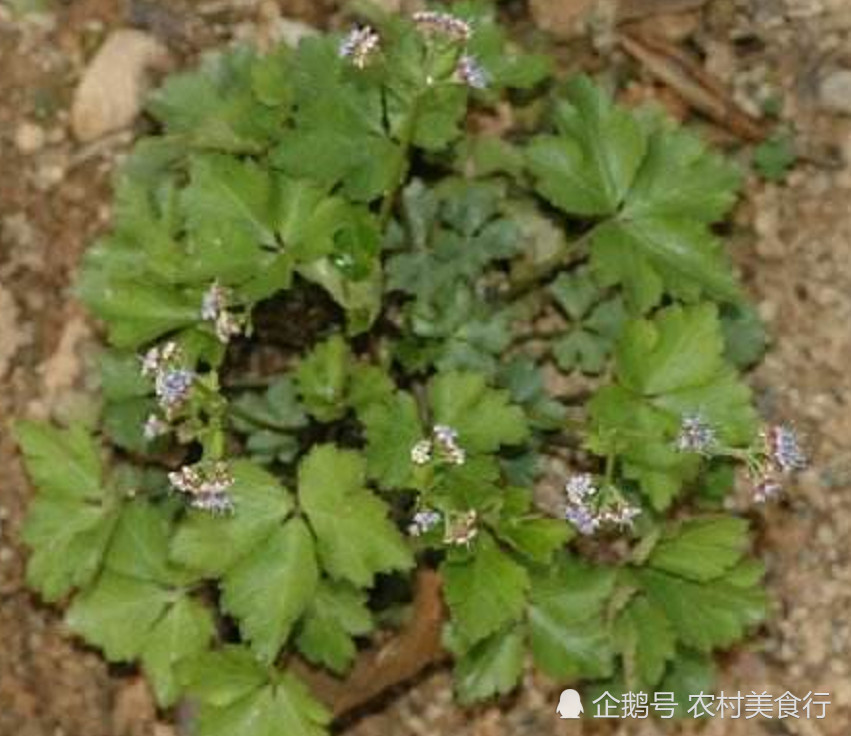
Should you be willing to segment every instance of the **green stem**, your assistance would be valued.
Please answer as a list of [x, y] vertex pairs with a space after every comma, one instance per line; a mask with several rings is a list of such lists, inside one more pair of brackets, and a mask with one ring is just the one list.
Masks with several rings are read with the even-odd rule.
[[606, 486], [611, 485], [614, 477], [615, 463], [616, 459], [615, 448], [611, 447], [606, 457], [605, 470], [605, 482]]
[[400, 147], [400, 153], [399, 160], [394, 173], [392, 188], [386, 193], [382, 201], [379, 213], [379, 229], [383, 233], [389, 223], [396, 200], [407, 179], [410, 168], [410, 154], [419, 114], [420, 97], [421, 93], [417, 93], [413, 98], [407, 117], [402, 128], [399, 141]]

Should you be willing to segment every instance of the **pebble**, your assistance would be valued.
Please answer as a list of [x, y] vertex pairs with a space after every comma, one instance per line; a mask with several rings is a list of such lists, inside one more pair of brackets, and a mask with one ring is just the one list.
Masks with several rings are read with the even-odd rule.
[[148, 71], [166, 69], [170, 62], [169, 52], [153, 35], [134, 29], [118, 29], [109, 35], [86, 69], [74, 94], [71, 113], [71, 124], [75, 137], [82, 142], [91, 142], [108, 133], [129, 127], [140, 113], [147, 86]]
[[40, 126], [29, 121], [25, 121], [20, 124], [15, 132], [14, 140], [16, 146], [21, 153], [29, 155], [35, 153], [43, 148], [46, 138], [44, 129]]
[[294, 48], [298, 47], [302, 39], [314, 36], [318, 34], [318, 30], [314, 27], [301, 21], [287, 18], [282, 18], [276, 23], [275, 36], [279, 40]]
[[538, 27], [558, 38], [570, 40], [579, 37], [584, 34], [589, 20], [593, 14], [596, 3], [592, 0], [578, 0], [570, 2], [554, 2], [550, 0], [530, 0], [529, 6], [533, 20]]
[[832, 72], [823, 78], [819, 87], [819, 100], [822, 107], [829, 111], [847, 115], [851, 115], [851, 69], [841, 69]]

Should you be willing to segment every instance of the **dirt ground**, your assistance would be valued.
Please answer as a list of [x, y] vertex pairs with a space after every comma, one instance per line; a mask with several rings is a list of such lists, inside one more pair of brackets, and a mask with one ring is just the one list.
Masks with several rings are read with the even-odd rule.
[[[769, 418], [793, 420], [805, 435], [815, 461], [783, 503], [766, 510], [759, 523], [775, 617], [747, 649], [726, 657], [720, 689], [832, 694], [825, 720], [743, 721], [715, 720], [701, 727], [706, 734], [787, 734], [844, 736], [851, 730], [851, 423], [851, 0], [708, 0], [666, 0], [688, 12], [654, 18], [655, 28], [694, 54], [746, 110], [757, 111], [769, 98], [776, 101], [781, 126], [793, 130], [798, 161], [784, 181], [773, 184], [751, 175], [735, 221], [733, 254], [773, 338], [767, 360], [750, 376], [763, 410]], [[266, 37], [281, 17], [323, 26], [334, 22], [334, 3], [310, 0], [174, 2], [102, 0], [0, 1], [0, 600], [0, 736], [176, 736], [182, 733], [180, 713], [157, 717], [146, 687], [132, 671], [109, 667], [66, 635], [57, 612], [40, 604], [23, 585], [24, 553], [17, 536], [30, 493], [8, 432], [13, 416], [68, 416], [92, 411], [88, 367], [96, 335], [70, 293], [71, 277], [84, 246], [109, 223], [110, 174], [132, 138], [132, 130], [82, 145], [70, 133], [69, 112], [74, 89], [95, 49], [112, 28], [142, 26], [171, 50], [174, 65], [189, 64], [198, 50], [229, 38]], [[552, 684], [530, 677], [516, 697], [470, 712], [452, 705], [449, 675], [438, 671], [345, 728], [350, 736], [623, 734], [696, 733], [699, 727], [646, 721], [566, 724], [555, 716], [557, 693]], [[594, 55], [597, 68], [610, 63], [628, 70], [647, 88], [647, 72], [608, 43], [593, 27], [567, 40], [563, 54]], [[592, 0], [548, 0], [566, 13]], [[19, 15], [12, 10], [38, 4], [48, 7], [48, 13]], [[532, 1], [538, 20], [542, 21], [542, 0]]]

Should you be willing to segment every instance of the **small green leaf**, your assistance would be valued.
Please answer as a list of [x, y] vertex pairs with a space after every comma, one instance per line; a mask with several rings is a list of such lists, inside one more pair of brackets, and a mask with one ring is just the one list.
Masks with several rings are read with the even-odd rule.
[[112, 350], [105, 350], [100, 357], [101, 381], [101, 387], [104, 397], [110, 401], [119, 401], [148, 396], [151, 392], [150, 381], [142, 375], [139, 356], [131, 352], [123, 352]]
[[409, 480], [413, 467], [411, 460], [411, 450], [415, 443], [422, 438], [422, 429], [415, 400], [408, 393], [398, 392], [391, 398], [381, 403], [372, 404], [362, 411], [360, 417], [365, 429], [367, 442], [365, 453], [370, 477], [374, 478], [383, 489], [398, 489], [404, 487]]
[[143, 501], [134, 501], [123, 508], [111, 543], [106, 561], [107, 568], [114, 573], [137, 579], [160, 583], [171, 581], [174, 577], [174, 571], [170, 566], [168, 560], [168, 545], [171, 531], [169, 518], [163, 513], [162, 509]]
[[561, 135], [536, 138], [528, 149], [528, 165], [536, 179], [539, 192], [552, 203], [569, 214], [588, 216], [613, 214], [624, 200], [645, 154], [647, 143], [641, 126], [629, 113], [617, 106], [585, 77], [578, 77], [569, 85], [568, 99], [560, 104], [556, 113], [556, 119]]
[[117, 518], [116, 512], [70, 500], [38, 494], [30, 505], [21, 533], [22, 538], [32, 551], [27, 563], [27, 583], [40, 592], [47, 602], [57, 600], [74, 588], [87, 585], [95, 576], [99, 570]]
[[740, 560], [748, 545], [748, 525], [745, 520], [733, 518], [717, 518], [713, 519], [695, 519], [684, 522], [680, 527], [671, 532], [657, 544], [647, 563], [657, 569], [697, 581], [704, 581], [717, 578], [730, 569]]
[[569, 371], [576, 368], [587, 374], [598, 374], [604, 369], [609, 352], [610, 342], [606, 339], [582, 329], [574, 329], [556, 341], [553, 345], [553, 354], [560, 369], [564, 371]]
[[725, 343], [725, 357], [735, 366], [740, 369], [746, 369], [755, 364], [764, 354], [768, 345], [768, 338], [765, 326], [756, 309], [750, 306], [744, 305], [737, 307], [732, 307], [725, 305], [720, 314], [721, 318], [721, 327]]
[[181, 204], [186, 220], [186, 245], [190, 260], [187, 271], [187, 279], [200, 281], [217, 279], [229, 285], [247, 282], [257, 274], [259, 264], [271, 262], [270, 252], [278, 247], [275, 235], [277, 187], [268, 171], [253, 162], [221, 154], [197, 154], [190, 159], [189, 184], [181, 193]]
[[87, 252], [77, 286], [77, 291], [81, 299], [97, 316], [108, 323], [110, 343], [121, 348], [137, 348], [164, 334], [196, 323], [199, 319], [200, 299], [191, 293], [163, 284], [144, 283], [133, 279], [130, 271], [120, 262], [110, 264], [110, 251], [97, 245]]
[[523, 664], [523, 632], [521, 627], [514, 626], [507, 630], [501, 631], [479, 643], [463, 655], [455, 665], [454, 674], [456, 691], [461, 704], [468, 704], [502, 694], [508, 693], [516, 687], [522, 674]]
[[177, 679], [176, 670], [182, 661], [195, 656], [204, 651], [215, 632], [213, 618], [209, 610], [186, 596], [182, 596], [171, 606], [153, 628], [145, 640], [141, 653], [142, 667], [151, 681], [158, 704], [162, 707], [168, 707], [176, 702], [181, 693], [181, 686]]
[[296, 374], [296, 380], [301, 398], [309, 412], [321, 421], [330, 421], [340, 418], [348, 410], [344, 402], [348, 376], [348, 366], [351, 359], [349, 348], [342, 336], [336, 334], [315, 346], [311, 353], [302, 360]]
[[478, 452], [495, 452], [502, 445], [518, 444], [528, 437], [528, 424], [522, 408], [510, 405], [508, 392], [488, 388], [484, 375], [473, 373], [450, 372], [438, 375], [429, 385], [429, 397], [436, 423], [450, 426], [459, 433], [459, 442], [465, 449]]
[[331, 297], [346, 311], [347, 323], [347, 332], [351, 335], [357, 335], [366, 331], [373, 325], [381, 310], [382, 282], [381, 270], [377, 262], [372, 263], [368, 274], [356, 281], [351, 278], [336, 264], [334, 259], [327, 257], [298, 267], [299, 274], [309, 281], [317, 284], [326, 290]]
[[561, 403], [551, 397], [546, 387], [542, 369], [533, 359], [527, 356], [522, 357], [518, 356], [509, 360], [501, 366], [498, 376], [499, 383], [509, 391], [514, 402], [524, 407], [533, 428], [552, 429], [561, 428], [566, 410]]
[[310, 179], [330, 188], [340, 183], [348, 196], [361, 201], [368, 201], [380, 196], [391, 188], [400, 162], [401, 152], [398, 145], [389, 138], [385, 126], [385, 101], [381, 89], [372, 78], [356, 77], [348, 73], [347, 63], [339, 58], [337, 41], [330, 37], [305, 39], [295, 53], [293, 82], [295, 115], [292, 129], [279, 131], [277, 144], [272, 157], [274, 164], [293, 176]]
[[550, 286], [549, 290], [559, 305], [574, 322], [579, 321], [587, 314], [592, 306], [600, 300], [600, 288], [593, 281], [587, 271], [576, 271], [574, 272], [562, 272]]
[[288, 104], [292, 97], [292, 71], [291, 67], [292, 51], [286, 44], [280, 44], [271, 52], [255, 60], [251, 68], [252, 89], [258, 100], [268, 107], [282, 107]]
[[98, 572], [117, 518], [116, 510], [108, 503], [103, 489], [101, 464], [96, 443], [81, 426], [75, 426], [67, 430], [59, 430], [48, 425], [22, 421], [15, 426], [16, 437], [21, 446], [27, 470], [37, 487], [37, 495], [31, 505], [21, 532], [23, 541], [33, 550], [27, 565], [27, 581], [48, 600], [55, 600], [74, 588], [88, 584]]
[[663, 310], [654, 321], [633, 321], [625, 330], [616, 352], [618, 375], [622, 384], [628, 388], [646, 395], [662, 394], [709, 382], [722, 367], [723, 340], [718, 328], [717, 311], [713, 305], [706, 304], [689, 309], [674, 307]]
[[481, 641], [509, 622], [518, 620], [522, 614], [529, 585], [529, 579], [525, 569], [504, 552], [488, 534], [480, 534], [473, 549], [469, 554], [450, 557], [443, 564], [441, 569], [444, 577], [446, 599], [452, 618], [452, 622], [464, 642], [469, 646]]
[[591, 264], [603, 286], [623, 285], [627, 301], [636, 313], [644, 313], [659, 303], [664, 293], [669, 293], [682, 301], [695, 302], [702, 294], [719, 301], [736, 304], [741, 301], [741, 291], [735, 279], [728, 259], [718, 239], [703, 225], [695, 221], [681, 218], [649, 216], [635, 219], [612, 220], [597, 227], [592, 236]]
[[766, 606], [765, 593], [757, 588], [743, 587], [723, 578], [704, 583], [692, 582], [676, 576], [650, 570], [642, 570], [641, 580], [651, 600], [663, 609], [679, 640], [691, 648], [704, 652], [729, 646], [742, 638], [747, 628], [764, 620]]
[[336, 674], [343, 674], [353, 661], [357, 652], [353, 637], [369, 634], [373, 627], [372, 616], [368, 607], [366, 597], [362, 592], [345, 584], [335, 584], [323, 580], [319, 586], [305, 618], [296, 642], [300, 652], [312, 662], [326, 667]]
[[389, 509], [379, 498], [365, 488], [365, 462], [357, 453], [339, 449], [332, 445], [322, 445], [314, 447], [301, 464], [299, 470], [299, 499], [317, 539], [317, 548], [322, 565], [334, 579], [347, 580], [360, 587], [371, 585], [377, 573], [409, 569], [413, 563], [411, 554], [398, 531], [387, 518]]
[[571, 528], [563, 521], [559, 519], [539, 518], [509, 518], [501, 521], [495, 531], [498, 537], [520, 553], [541, 564], [548, 564], [556, 552], [567, 544], [573, 535]]
[[293, 626], [307, 608], [314, 594], [318, 580], [318, 570], [312, 537], [305, 523], [300, 519], [291, 519], [284, 525], [275, 530], [230, 569], [222, 582], [222, 607], [237, 619], [242, 634], [263, 661], [272, 662], [287, 639]]
[[531, 647], [536, 665], [549, 676], [563, 680], [584, 677], [596, 678], [609, 676], [612, 671], [612, 653], [610, 632], [605, 617], [605, 607], [612, 593], [614, 578], [613, 570], [597, 566], [588, 566], [570, 559], [565, 559], [547, 571], [533, 575], [528, 615]]
[[229, 52], [209, 57], [200, 70], [188, 73], [174, 75], [148, 100], [148, 110], [165, 125], [167, 133], [179, 136], [192, 147], [233, 152], [255, 152], [261, 149], [280, 128], [281, 121], [278, 113], [262, 104], [252, 94], [252, 71], [255, 61], [254, 53], [244, 47]]
[[748, 442], [755, 431], [755, 414], [750, 404], [750, 393], [723, 360], [724, 345], [716, 310], [711, 304], [688, 308], [670, 307], [660, 312], [652, 322], [636, 321], [626, 327], [616, 350], [616, 363], [619, 378], [625, 386], [652, 398], [652, 404], [678, 415], [698, 411], [712, 424], [723, 439], [730, 442]]
[[[28, 472], [41, 493], [47, 494], [58, 499], [73, 500], [81, 502], [100, 500], [104, 497], [98, 446], [82, 426], [75, 425], [66, 430], [61, 430], [43, 423], [24, 421], [17, 424], [15, 430], [16, 437], [22, 448]], [[56, 472], [59, 467], [63, 472]]]
[[735, 166], [728, 160], [708, 150], [706, 144], [688, 130], [678, 130], [663, 124], [650, 137], [647, 152], [632, 188], [629, 193], [623, 214], [627, 219], [676, 217], [704, 223], [712, 223], [721, 219], [734, 203], [741, 177]]
[[236, 430], [247, 435], [246, 448], [254, 459], [262, 463], [269, 463], [274, 461], [291, 462], [297, 454], [299, 447], [296, 431], [307, 425], [308, 419], [304, 409], [298, 398], [295, 383], [290, 375], [277, 378], [263, 393], [255, 392], [246, 392], [231, 403], [234, 409], [231, 415], [233, 426]]
[[66, 621], [70, 629], [81, 636], [88, 642], [102, 649], [107, 659], [111, 661], [129, 661], [137, 657], [144, 648], [146, 637], [165, 611], [173, 595], [170, 591], [156, 583], [136, 579], [110, 572], [104, 572], [95, 585], [77, 596], [66, 614]]
[[711, 658], [688, 650], [679, 652], [664, 678], [658, 687], [658, 692], [674, 692], [674, 701], [678, 706], [675, 711], [675, 717], [684, 718], [689, 717], [688, 708], [693, 704], [689, 697], [701, 693], [714, 693], [716, 666]]
[[779, 135], [764, 141], [753, 150], [753, 164], [759, 174], [768, 181], [783, 181], [790, 169], [796, 162], [797, 157], [794, 148], [794, 142], [790, 135]]
[[376, 365], [358, 362], [350, 369], [351, 376], [348, 401], [352, 408], [360, 415], [374, 405], [379, 405], [394, 399], [396, 392], [396, 386], [386, 369]]
[[660, 680], [665, 672], [667, 662], [674, 657], [676, 639], [669, 623], [662, 609], [644, 596], [636, 596], [622, 610], [616, 622], [616, 631], [618, 644], [624, 659], [625, 680], [630, 688], [641, 689], [652, 689]]
[[264, 540], [293, 511], [292, 495], [283, 488], [274, 476], [248, 461], [237, 461], [232, 467], [234, 482], [228, 492], [234, 502], [234, 511], [232, 515], [212, 516], [207, 512], [190, 510], [187, 517], [178, 527], [171, 544], [171, 557], [182, 565], [210, 577], [220, 576]]
[[[276, 736], [283, 733], [299, 736], [327, 736], [326, 726], [330, 723], [330, 713], [312, 697], [306, 687], [295, 675], [286, 671], [276, 675], [271, 681], [268, 673], [256, 665], [247, 651], [236, 647], [230, 647], [223, 653], [212, 653], [199, 659], [185, 672], [190, 679], [189, 689], [201, 698], [202, 702], [195, 725], [199, 736]], [[205, 665], [224, 664], [230, 679], [213, 675], [211, 669], [201, 669]], [[210, 689], [209, 680], [216, 680], [217, 686]]]
[[187, 659], [178, 666], [179, 678], [189, 694], [210, 706], [224, 707], [241, 699], [264, 686], [268, 678], [268, 668], [258, 661], [250, 649], [244, 646], [230, 644], [214, 651], [205, 651], [194, 657]]

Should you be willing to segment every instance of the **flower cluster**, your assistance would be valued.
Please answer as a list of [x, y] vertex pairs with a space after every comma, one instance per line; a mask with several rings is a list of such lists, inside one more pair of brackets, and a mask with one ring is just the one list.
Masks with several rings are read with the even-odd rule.
[[674, 445], [678, 451], [695, 453], [707, 456], [725, 456], [746, 459], [752, 487], [752, 496], [755, 502], [761, 503], [779, 496], [783, 489], [783, 478], [807, 466], [807, 459], [794, 429], [784, 424], [768, 425], [760, 432], [758, 442], [744, 450], [724, 446], [719, 441], [715, 430], [700, 413], [689, 413], [682, 416], [680, 430]]
[[[438, 36], [448, 39], [451, 43], [466, 44], [472, 39], [473, 30], [471, 24], [463, 19], [448, 13], [433, 11], [421, 11], [413, 14], [412, 19], [417, 28], [428, 37]], [[380, 50], [381, 40], [379, 34], [370, 26], [355, 27], [345, 36], [339, 47], [339, 56], [350, 61], [352, 65], [358, 69], [364, 69], [375, 54]], [[474, 89], [486, 89], [490, 79], [487, 73], [473, 56], [465, 52], [459, 57], [455, 70], [455, 80]]]
[[761, 434], [764, 443], [767, 456], [778, 471], [784, 473], [789, 473], [806, 468], [807, 458], [802, 449], [796, 432], [789, 425], [772, 425], [765, 428]]
[[808, 459], [801, 446], [796, 432], [789, 425], [780, 424], [766, 426], [760, 434], [759, 460], [755, 463], [751, 472], [753, 483], [752, 491], [754, 502], [761, 503], [776, 497], [782, 492], [783, 486], [782, 478], [806, 467]]
[[[196, 377], [195, 372], [185, 367], [182, 353], [177, 343], [169, 342], [161, 347], [152, 347], [142, 358], [141, 374], [145, 377], [153, 378], [155, 395], [161, 408], [165, 413], [167, 419], [171, 419], [188, 398]], [[149, 417], [146, 421], [146, 435], [158, 436], [154, 434], [161, 428], [155, 421], [156, 417]]]
[[412, 20], [423, 33], [443, 35], [454, 41], [468, 42], [472, 35], [472, 28], [470, 24], [462, 19], [448, 13], [433, 11], [422, 11], [412, 14]]
[[463, 465], [466, 461], [466, 452], [458, 442], [458, 431], [446, 425], [434, 425], [431, 439], [424, 439], [417, 442], [411, 449], [411, 461], [416, 465], [428, 465], [435, 457], [440, 461], [454, 465]]
[[426, 509], [415, 513], [410, 525], [408, 527], [408, 533], [412, 536], [417, 537], [421, 536], [429, 531], [442, 521], [442, 514], [437, 511]]
[[679, 432], [676, 442], [676, 449], [680, 452], [687, 452], [710, 455], [719, 443], [714, 429], [699, 412], [683, 415]]
[[227, 464], [221, 461], [199, 463], [194, 465], [184, 466], [177, 471], [169, 473], [168, 479], [174, 489], [189, 496], [191, 507], [220, 514], [233, 511], [233, 502], [228, 492], [234, 481]]
[[[454, 43], [467, 44], [473, 36], [473, 29], [470, 23], [456, 16], [447, 13], [434, 11], [422, 11], [413, 14], [412, 19], [421, 32], [429, 36], [442, 36]], [[488, 75], [475, 57], [465, 51], [458, 60], [455, 70], [455, 80], [474, 89], [483, 89], [487, 88], [489, 81]]]
[[228, 310], [229, 291], [215, 281], [203, 295], [200, 313], [202, 320], [210, 322], [214, 325], [216, 335], [221, 343], [227, 344], [231, 338], [241, 333], [242, 327], [239, 320]]
[[150, 414], [146, 419], [143, 426], [143, 435], [146, 440], [151, 441], [157, 438], [165, 435], [169, 433], [171, 429], [170, 425], [156, 414]]
[[444, 538], [444, 543], [458, 546], [463, 545], [470, 545], [476, 537], [478, 533], [478, 515], [476, 511], [472, 509], [456, 517], [449, 520]]
[[623, 527], [630, 527], [640, 512], [639, 508], [628, 503], [612, 488], [607, 489], [610, 493], [604, 494], [599, 492], [593, 476], [589, 474], [577, 474], [569, 478], [565, 485], [565, 491], [568, 499], [565, 514], [566, 520], [573, 524], [582, 535], [592, 535], [605, 523]]
[[380, 50], [380, 36], [369, 26], [363, 26], [351, 30], [342, 41], [339, 48], [339, 57], [350, 60], [357, 69], [364, 69], [372, 56]]

